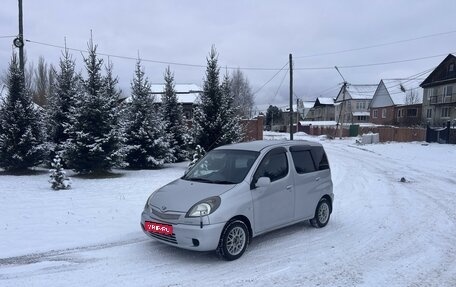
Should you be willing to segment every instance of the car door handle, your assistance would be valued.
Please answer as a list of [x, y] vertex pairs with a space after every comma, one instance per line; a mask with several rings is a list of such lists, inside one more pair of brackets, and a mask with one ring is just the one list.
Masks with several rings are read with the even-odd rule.
[[320, 177], [318, 177], [314, 180], [319, 181], [320, 179]]
[[292, 186], [293, 185], [289, 185], [285, 188], [288, 190], [291, 190]]

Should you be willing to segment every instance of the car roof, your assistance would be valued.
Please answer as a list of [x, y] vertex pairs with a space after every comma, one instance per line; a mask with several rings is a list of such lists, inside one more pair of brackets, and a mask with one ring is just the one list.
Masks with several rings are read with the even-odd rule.
[[320, 143], [304, 140], [260, 140], [256, 141], [252, 141], [226, 145], [216, 148], [216, 150], [223, 149], [243, 150], [256, 151], [260, 151], [266, 148], [271, 147], [287, 147], [297, 145], [302, 145], [315, 147], [317, 146], [321, 147], [322, 145]]

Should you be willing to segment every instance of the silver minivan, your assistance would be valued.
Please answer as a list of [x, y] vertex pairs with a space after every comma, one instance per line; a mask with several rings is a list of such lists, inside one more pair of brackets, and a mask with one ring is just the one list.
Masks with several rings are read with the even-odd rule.
[[167, 244], [186, 249], [202, 251], [216, 250], [218, 255], [227, 260], [234, 260], [241, 257], [252, 238], [261, 234], [306, 220], [317, 228], [324, 227], [329, 221], [334, 199], [330, 168], [326, 154], [321, 144], [309, 141], [255, 141], [222, 146], [210, 151], [180, 178], [160, 188], [151, 194], [146, 203], [141, 218], [141, 225], [144, 232], [149, 236]]

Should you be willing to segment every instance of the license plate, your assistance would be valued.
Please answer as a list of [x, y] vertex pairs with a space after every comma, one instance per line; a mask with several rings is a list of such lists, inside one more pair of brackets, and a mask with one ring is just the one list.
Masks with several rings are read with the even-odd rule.
[[168, 235], [172, 235], [173, 233], [173, 226], [171, 225], [162, 224], [153, 222], [145, 222], [145, 230], [149, 232], [163, 234]]

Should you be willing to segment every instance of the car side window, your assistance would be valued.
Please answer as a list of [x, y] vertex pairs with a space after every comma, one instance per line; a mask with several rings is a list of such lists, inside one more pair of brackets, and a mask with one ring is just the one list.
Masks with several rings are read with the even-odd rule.
[[301, 174], [313, 172], [316, 170], [315, 166], [310, 150], [292, 150], [291, 152], [296, 171], [299, 174]]
[[319, 170], [322, 170], [329, 169], [329, 163], [327, 157], [325, 153], [324, 152], [321, 160], [319, 164]]
[[278, 180], [285, 177], [288, 173], [288, 162], [286, 154], [286, 150], [282, 148], [278, 148], [280, 149], [275, 149], [271, 151], [264, 157], [259, 166], [254, 176], [254, 183], [261, 177], [266, 177], [270, 178], [271, 182]]

